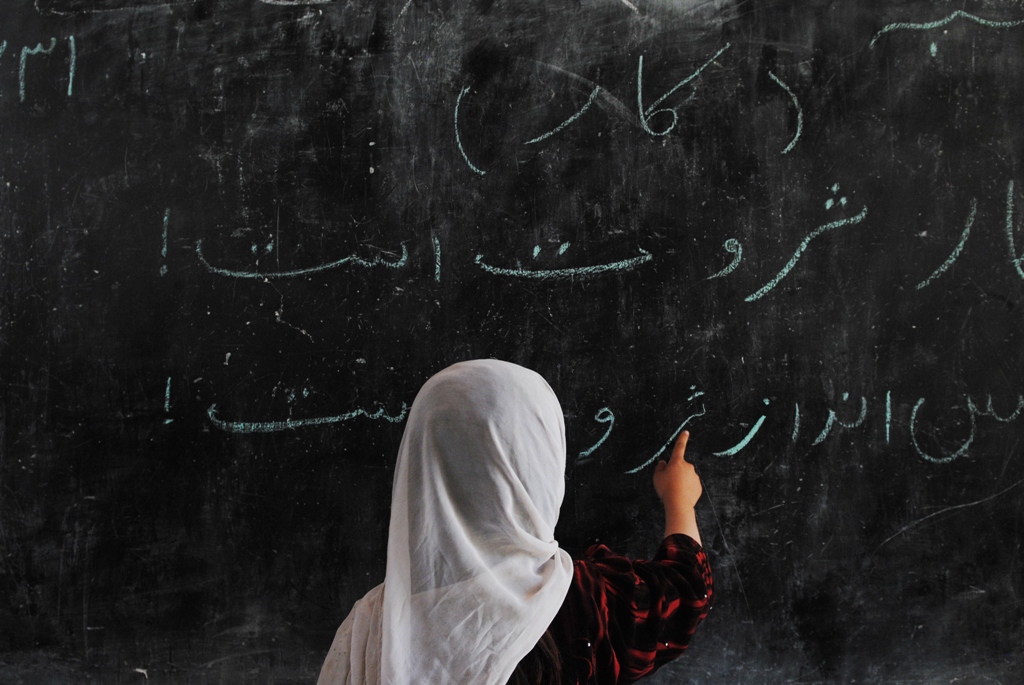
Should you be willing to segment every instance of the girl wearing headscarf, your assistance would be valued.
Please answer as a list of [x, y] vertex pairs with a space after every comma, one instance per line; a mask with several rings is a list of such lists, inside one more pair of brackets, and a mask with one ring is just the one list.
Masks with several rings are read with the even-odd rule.
[[318, 685], [590, 685], [631, 683], [680, 655], [711, 606], [712, 578], [692, 510], [702, 491], [698, 477], [684, 456], [688, 433], [682, 433], [668, 462], [660, 461], [655, 470], [655, 488], [666, 509], [666, 536], [651, 561], [630, 560], [601, 545], [592, 547], [575, 563], [553, 538], [564, 490], [565, 444], [563, 415], [555, 394], [541, 376], [523, 367], [491, 359], [457, 363], [428, 379], [412, 405], [398, 455], [393, 489], [385, 581], [358, 600], [340, 627], [321, 670]]

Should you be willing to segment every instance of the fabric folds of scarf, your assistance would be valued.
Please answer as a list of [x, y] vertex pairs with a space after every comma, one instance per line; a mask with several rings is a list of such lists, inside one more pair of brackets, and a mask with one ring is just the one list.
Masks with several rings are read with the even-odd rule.
[[385, 581], [359, 601], [341, 627], [321, 672], [320, 685], [504, 685], [521, 658], [535, 645], [560, 607], [572, 578], [572, 561], [553, 538], [564, 489], [565, 447], [563, 414], [553, 391], [537, 373], [496, 359], [458, 363], [433, 376], [419, 392], [411, 409], [396, 464]]

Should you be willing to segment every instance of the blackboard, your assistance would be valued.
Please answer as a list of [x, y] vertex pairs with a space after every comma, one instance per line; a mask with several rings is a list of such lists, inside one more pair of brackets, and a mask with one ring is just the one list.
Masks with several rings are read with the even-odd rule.
[[570, 465], [558, 539], [575, 554], [597, 540], [636, 556], [652, 552], [662, 526], [649, 466], [684, 423], [708, 493], [698, 509], [720, 599], [689, 653], [650, 682], [1011, 683], [1024, 672], [1022, 295], [1024, 291], [1024, 9], [1012, 2], [698, 2], [659, 0], [392, 0], [17, 0], [5, 4], [0, 25], [0, 674], [3, 682], [311, 682], [351, 602], [382, 580], [392, 470], [408, 404], [429, 375], [460, 359], [496, 356], [534, 368], [549, 380], [566, 410]]

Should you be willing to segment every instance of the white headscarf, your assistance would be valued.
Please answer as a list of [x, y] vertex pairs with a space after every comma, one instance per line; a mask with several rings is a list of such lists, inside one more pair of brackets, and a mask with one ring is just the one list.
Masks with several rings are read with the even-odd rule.
[[562, 604], [572, 578], [572, 561], [552, 537], [564, 493], [565, 444], [563, 415], [556, 396], [541, 376], [524, 368], [492, 359], [457, 363], [429, 379], [413, 402], [398, 457], [394, 484], [385, 582], [358, 601], [339, 629], [320, 674], [319, 685], [505, 685], [515, 667], [541, 637]]

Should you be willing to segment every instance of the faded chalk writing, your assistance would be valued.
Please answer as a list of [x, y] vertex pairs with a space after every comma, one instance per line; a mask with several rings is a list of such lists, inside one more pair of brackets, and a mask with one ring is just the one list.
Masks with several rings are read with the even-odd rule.
[[245, 279], [256, 279], [261, 280], [296, 277], [321, 272], [350, 264], [367, 268], [377, 266], [382, 266], [394, 269], [404, 266], [408, 259], [408, 251], [405, 244], [401, 245], [402, 255], [396, 260], [383, 259], [379, 254], [371, 260], [367, 260], [354, 256], [348, 256], [332, 262], [311, 267], [291, 270], [266, 272], [234, 270], [217, 267], [208, 262], [203, 253], [202, 246], [202, 239], [196, 242], [196, 254], [202, 264], [211, 272], [219, 275]]
[[635, 257], [611, 263], [596, 265], [560, 269], [532, 270], [520, 268], [507, 268], [491, 266], [483, 261], [483, 255], [477, 255], [474, 262], [482, 269], [492, 274], [522, 278], [539, 279], [562, 279], [593, 276], [604, 273], [630, 270], [652, 259], [652, 255], [643, 249], [639, 249], [640, 255]]
[[216, 404], [210, 406], [207, 413], [212, 424], [222, 430], [233, 433], [261, 433], [276, 432], [301, 428], [333, 424], [347, 421], [361, 417], [373, 420], [381, 419], [393, 423], [401, 422], [406, 418], [408, 411], [407, 405], [403, 402], [401, 410], [398, 414], [390, 415], [381, 408], [371, 414], [364, 409], [357, 409], [340, 415], [305, 419], [289, 419], [281, 421], [253, 422], [225, 421], [218, 417]]

